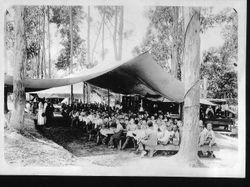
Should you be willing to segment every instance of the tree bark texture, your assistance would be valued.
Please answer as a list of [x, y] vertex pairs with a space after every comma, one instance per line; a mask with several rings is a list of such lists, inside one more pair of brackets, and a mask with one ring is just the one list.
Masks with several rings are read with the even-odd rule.
[[24, 6], [16, 6], [15, 9], [15, 55], [14, 59], [13, 76], [13, 85], [14, 109], [13, 109], [10, 121], [10, 127], [15, 128], [13, 129], [21, 130], [23, 127], [24, 118], [25, 96], [25, 90], [23, 82], [24, 76], [24, 65], [26, 58], [26, 53], [24, 25]]
[[50, 44], [50, 9], [48, 5], [47, 8], [47, 29], [48, 33], [47, 38], [48, 36], [48, 56], [49, 70], [48, 75], [49, 73], [49, 78], [51, 78], [51, 54], [50, 47], [51, 49]]
[[[184, 49], [184, 74], [185, 92], [186, 94], [184, 100], [184, 117], [183, 136], [181, 142], [180, 149], [177, 155], [182, 158], [187, 163], [192, 166], [196, 166], [200, 164], [197, 154], [198, 150], [198, 137], [199, 133], [198, 130], [199, 116], [200, 102], [199, 104], [200, 96], [200, 87], [199, 83], [200, 67], [200, 22], [199, 18], [200, 13], [199, 9], [185, 8], [186, 14], [185, 21], [187, 24], [185, 36]], [[191, 10], [192, 13], [190, 17], [189, 14]]]
[[45, 47], [45, 42], [46, 38], [45, 36], [46, 32], [45, 31], [45, 26], [46, 16], [45, 5], [43, 8], [43, 15], [44, 13], [43, 18], [43, 49], [42, 47], [43, 52], [42, 55], [43, 53], [42, 59], [43, 63], [43, 67], [42, 72], [43, 72], [43, 76], [45, 79], [47, 75], [46, 74], [46, 59], [44, 58], [46, 58], [45, 54], [46, 56], [45, 52], [46, 54]]

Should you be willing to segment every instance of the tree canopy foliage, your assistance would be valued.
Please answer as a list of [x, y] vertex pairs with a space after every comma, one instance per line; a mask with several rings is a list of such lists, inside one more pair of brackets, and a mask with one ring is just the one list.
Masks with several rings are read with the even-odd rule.
[[[65, 69], [69, 67], [70, 61], [70, 31], [69, 24], [70, 20], [69, 13], [69, 8], [66, 6], [53, 6], [52, 9], [53, 14], [51, 18], [51, 23], [55, 23], [61, 35], [62, 41], [60, 42], [63, 46], [63, 48], [60, 52], [60, 54], [57, 61], [56, 66], [59, 69]], [[72, 8], [73, 30], [73, 56], [76, 58], [80, 58], [82, 63], [84, 63], [86, 54], [85, 40], [81, 38], [79, 34], [80, 30], [79, 25], [86, 16], [84, 12], [83, 11], [81, 6], [73, 6]]]
[[[219, 98], [231, 98], [236, 99], [238, 95], [237, 80], [237, 74], [235, 66], [237, 66], [238, 56], [238, 19], [237, 12], [233, 9], [227, 8], [217, 14], [213, 15], [213, 24], [223, 24], [222, 32], [222, 36], [224, 40], [223, 45], [217, 48], [211, 48], [205, 51], [204, 51], [202, 60], [201, 69], [201, 78], [205, 77], [209, 80], [209, 85], [207, 89], [208, 91], [208, 97]], [[212, 19], [212, 16], [209, 18]]]
[[[238, 23], [237, 10], [230, 8], [226, 8], [215, 14], [212, 12], [213, 8], [211, 7], [201, 9], [200, 22], [201, 25], [200, 32], [205, 33], [210, 28], [218, 26], [222, 27], [221, 37], [225, 40], [222, 46], [216, 48], [212, 48], [206, 51], [203, 51], [201, 66], [201, 78], [207, 77], [209, 85], [208, 88], [208, 97], [222, 98], [226, 97], [233, 98], [237, 98], [237, 74], [234, 68], [237, 64], [238, 56]], [[174, 7], [168, 7], [156, 6], [148, 9], [145, 13], [149, 21], [148, 27], [142, 43], [133, 49], [133, 53], [137, 55], [147, 51], [151, 53], [158, 64], [159, 63], [168, 72], [172, 72], [168, 62], [171, 60], [172, 55], [171, 50], [173, 40], [173, 36], [177, 33], [178, 74], [179, 79], [180, 78], [181, 70], [182, 63], [184, 33], [185, 34], [182, 10], [182, 7], [178, 7], [181, 16], [178, 20], [178, 26], [177, 30], [173, 30], [173, 17]]]
[[[181, 62], [183, 46], [183, 19], [178, 19], [178, 26], [177, 31], [173, 31], [173, 24], [174, 20], [173, 19], [174, 7], [170, 7], [156, 6], [158, 7], [153, 7], [149, 9], [149, 10], [145, 12], [145, 16], [147, 16], [149, 23], [146, 34], [142, 43], [134, 48], [133, 53], [137, 55], [142, 53], [148, 51], [152, 54], [155, 60], [165, 69], [166, 69], [169, 73], [171, 69], [167, 61], [171, 59], [172, 52], [171, 54], [173, 38], [173, 34], [177, 34], [177, 43], [178, 57], [178, 61]], [[179, 69], [179, 75], [180, 73], [180, 67]]]

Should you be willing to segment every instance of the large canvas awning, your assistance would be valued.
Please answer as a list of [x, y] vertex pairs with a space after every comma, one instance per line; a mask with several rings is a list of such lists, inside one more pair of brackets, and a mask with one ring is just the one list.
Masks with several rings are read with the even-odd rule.
[[[84, 72], [78, 73], [69, 77], [58, 79], [25, 79], [24, 84], [26, 91], [35, 91], [47, 89], [55, 87], [63, 86], [80, 82], [85, 81], [96, 86], [107, 89], [111, 89], [109, 90], [116, 93], [127, 94], [138, 94], [144, 96], [149, 95], [159, 97], [164, 97], [169, 100], [177, 102], [182, 102], [184, 95], [184, 84], [180, 81], [169, 74], [156, 63], [150, 54], [145, 53], [133, 59], [125, 62], [121, 62], [121, 61], [113, 63], [102, 63], [98, 65], [91, 69], [85, 70]], [[5, 75], [5, 85], [12, 86], [13, 82], [13, 77], [11, 76]]]

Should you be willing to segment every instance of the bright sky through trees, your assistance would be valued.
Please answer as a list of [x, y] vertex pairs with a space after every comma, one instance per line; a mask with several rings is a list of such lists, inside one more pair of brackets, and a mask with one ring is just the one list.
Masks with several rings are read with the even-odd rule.
[[[142, 42], [144, 36], [149, 22], [145, 15], [145, 11], [149, 8], [148, 7], [140, 6], [135, 7], [133, 6], [124, 6], [124, 31], [132, 31], [128, 38], [123, 40], [124, 44], [123, 45], [123, 60], [128, 60], [133, 58], [132, 51], [134, 47]], [[217, 26], [213, 28], [209, 28], [204, 34], [201, 34], [201, 52], [211, 47], [217, 47], [222, 45], [224, 41], [221, 35], [221, 26]], [[57, 59], [61, 50], [62, 46], [60, 43], [61, 40], [60, 35], [55, 24], [50, 24], [51, 40], [51, 57], [53, 66]], [[97, 29], [101, 21], [101, 17], [96, 8], [92, 6], [91, 9], [91, 15], [92, 19], [91, 26], [91, 31], [92, 35], [91, 38], [90, 47], [93, 48], [94, 42], [96, 39]], [[112, 32], [114, 28], [110, 28], [105, 30], [105, 49], [108, 51], [105, 57], [105, 61], [110, 61], [110, 63], [114, 62], [114, 58], [112, 38], [110, 31]], [[80, 32], [81, 37], [86, 40], [87, 30], [87, 22], [85, 18], [80, 26], [81, 31]], [[98, 44], [96, 50], [95, 57], [98, 62], [101, 63], [101, 38], [98, 38]], [[214, 8], [212, 13], [216, 13], [224, 8]], [[8, 71], [9, 74], [12, 74], [11, 63], [9, 62]], [[87, 7], [83, 7], [84, 12], [87, 13]], [[7, 56], [12, 56], [11, 54]], [[9, 57], [9, 61], [11, 60]]]

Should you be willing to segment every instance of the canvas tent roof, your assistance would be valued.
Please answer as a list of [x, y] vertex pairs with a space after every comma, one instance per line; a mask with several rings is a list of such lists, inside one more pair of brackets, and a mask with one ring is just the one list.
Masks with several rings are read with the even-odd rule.
[[[25, 79], [24, 84], [26, 91], [35, 91], [40, 90], [72, 84], [85, 81], [89, 82], [89, 83], [102, 88], [108, 88], [112, 91], [116, 93], [129, 94], [137, 94], [145, 96], [148, 95], [158, 95], [166, 98], [172, 101], [181, 102], [183, 101], [184, 93], [184, 84], [180, 81], [173, 77], [169, 74], [156, 63], [150, 54], [145, 53], [133, 59], [126, 62], [121, 61], [113, 63], [103, 63], [99, 64], [93, 68], [89, 69], [66, 78], [56, 79]], [[12, 86], [13, 82], [13, 77], [5, 74], [5, 85]]]
[[215, 104], [206, 99], [202, 99], [201, 97], [200, 102], [200, 103], [205, 105], [216, 106], [218, 104]]
[[[30, 92], [28, 93], [34, 94], [38, 94], [39, 97], [61, 97], [65, 98], [70, 96], [71, 90], [71, 85], [68, 85], [64, 86], [51, 88], [44, 90]], [[83, 83], [81, 82], [73, 85], [73, 89], [74, 97], [77, 98], [82, 98], [83, 96]], [[90, 85], [92, 87], [92, 91], [96, 93], [100, 96], [107, 97], [107, 91], [103, 89], [98, 88], [94, 86]], [[110, 92], [110, 96], [113, 96], [112, 92], [111, 94]]]

